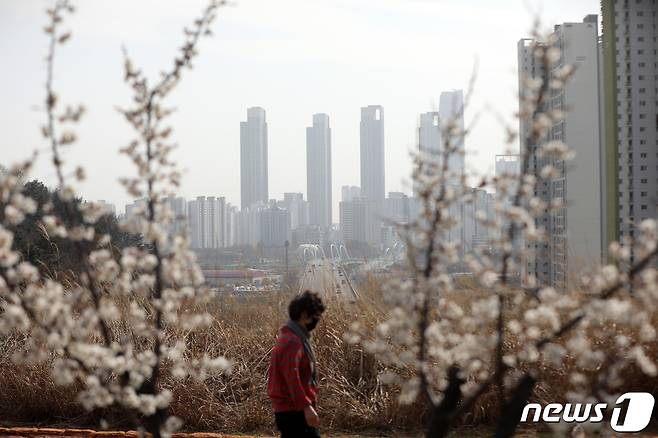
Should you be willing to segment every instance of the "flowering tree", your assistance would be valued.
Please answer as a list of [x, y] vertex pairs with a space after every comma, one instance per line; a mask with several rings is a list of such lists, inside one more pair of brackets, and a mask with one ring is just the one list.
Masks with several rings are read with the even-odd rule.
[[[541, 378], [565, 369], [568, 373], [564, 393], [570, 402], [601, 400], [614, 402], [624, 383], [624, 372], [634, 367], [653, 377], [658, 371], [647, 350], [656, 337], [658, 285], [654, 259], [658, 251], [656, 221], [648, 220], [639, 225], [639, 239], [610, 245], [609, 264], [580, 279], [580, 283], [564, 291], [538, 286], [536, 279], [524, 272], [523, 265], [535, 243], [546, 242], [547, 231], [536, 226], [536, 218], [545, 211], [563, 207], [559, 199], [546, 203], [536, 196], [540, 182], [556, 175], [573, 154], [566, 144], [550, 139], [550, 128], [564, 118], [564, 111], [550, 106], [551, 94], [561, 90], [574, 72], [573, 66], [559, 66], [560, 50], [551, 35], [532, 47], [536, 62], [552, 74], [543, 79], [532, 77], [521, 78], [525, 92], [520, 96], [520, 119], [530, 122], [530, 131], [522, 140], [521, 173], [481, 179], [479, 186], [495, 189], [497, 195], [494, 218], [479, 212], [477, 220], [489, 230], [493, 250], [478, 250], [464, 257], [479, 285], [468, 291], [455, 289], [449, 268], [460, 261], [461, 245], [449, 239], [448, 232], [458, 224], [450, 212], [455, 203], [474, 201], [463, 175], [455, 174], [448, 166], [451, 156], [464, 153], [459, 147], [466, 134], [454, 120], [441, 120], [441, 153], [421, 146], [415, 157], [414, 189], [422, 204], [418, 220], [400, 226], [400, 234], [406, 242], [409, 277], [391, 279], [385, 286], [385, 297], [391, 309], [388, 318], [373, 331], [356, 322], [345, 339], [362, 345], [382, 361], [381, 382], [401, 384], [401, 403], [424, 400], [430, 408], [426, 437], [443, 437], [484, 399], [494, 399], [495, 438], [513, 436], [524, 408]], [[517, 139], [517, 133], [507, 128], [509, 146]], [[535, 41], [542, 36], [534, 32]]]
[[14, 359], [25, 361], [52, 361], [53, 378], [62, 385], [76, 384], [80, 388], [79, 399], [87, 409], [118, 405], [130, 412], [137, 426], [156, 437], [168, 435], [181, 424], [166, 411], [173, 395], [162, 383], [165, 376], [175, 379], [203, 379], [210, 373], [230, 371], [231, 363], [226, 358], [195, 354], [187, 348], [186, 339], [193, 332], [208, 325], [212, 319], [204, 309], [210, 297], [194, 255], [188, 248], [187, 236], [170, 233], [172, 214], [163, 200], [179, 186], [180, 174], [168, 156], [174, 147], [170, 141], [171, 127], [164, 125], [172, 109], [165, 107], [165, 100], [195, 56], [198, 39], [208, 34], [222, 0], [212, 0], [191, 28], [185, 30], [185, 41], [171, 68], [155, 82], [150, 81], [125, 57], [125, 80], [135, 95], [131, 106], [120, 111], [135, 131], [135, 140], [122, 150], [136, 166], [137, 175], [120, 180], [131, 196], [146, 198], [143, 210], [136, 213], [136, 219], [126, 225], [127, 231], [142, 236], [142, 244], [125, 247], [116, 258], [110, 235], [96, 233], [94, 225], [105, 212], [99, 204], [75, 202], [75, 181], [86, 177], [81, 167], [69, 173], [61, 157], [61, 149], [75, 142], [76, 138], [71, 126], [80, 120], [84, 112], [83, 106], [62, 106], [54, 89], [53, 72], [58, 48], [70, 38], [70, 33], [61, 30], [65, 17], [75, 10], [68, 0], [57, 0], [48, 12], [49, 23], [45, 30], [50, 42], [47, 64], [44, 137], [49, 144], [52, 163], [57, 175], [58, 187], [54, 200], [63, 205], [55, 210], [51, 201], [43, 205], [39, 223], [40, 230], [49, 239], [68, 242], [79, 268], [77, 277], [64, 279], [42, 273], [22, 256], [13, 243], [13, 230], [37, 210], [37, 202], [23, 194], [22, 176], [28, 175], [34, 158], [11, 167], [0, 176], [0, 290], [1, 304], [0, 329], [3, 334], [22, 334], [27, 341], [22, 354]]

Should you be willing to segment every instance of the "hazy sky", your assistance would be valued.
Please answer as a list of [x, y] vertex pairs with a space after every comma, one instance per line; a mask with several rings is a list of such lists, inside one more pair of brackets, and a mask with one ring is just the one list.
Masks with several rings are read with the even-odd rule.
[[[341, 185], [359, 185], [359, 107], [379, 103], [385, 109], [386, 191], [409, 191], [410, 151], [415, 145], [418, 114], [435, 109], [440, 91], [466, 87], [476, 58], [479, 64], [474, 103], [466, 115], [467, 124], [480, 112], [476, 127], [466, 142], [468, 171], [492, 173], [494, 154], [505, 152], [504, 135], [493, 109], [509, 119], [516, 108], [516, 41], [528, 35], [534, 13], [539, 12], [545, 25], [580, 20], [587, 14], [599, 14], [598, 0], [282, 0], [239, 0], [220, 11], [213, 38], [203, 40], [194, 71], [186, 72], [170, 103], [176, 106], [174, 139], [181, 145], [175, 156], [186, 173], [180, 195], [189, 198], [200, 195], [226, 196], [231, 203], [240, 205], [239, 122], [245, 119], [247, 106], [265, 107], [269, 126], [269, 198], [282, 198], [283, 192], [306, 192], [305, 153], [305, 128], [311, 124], [313, 112], [330, 114], [332, 131], [334, 220], [337, 220]], [[181, 28], [194, 20], [205, 4], [205, 0], [78, 0], [76, 14], [66, 23], [73, 31], [73, 39], [61, 49], [57, 59], [55, 83], [64, 103], [83, 103], [89, 111], [78, 128], [80, 140], [64, 154], [70, 172], [81, 163], [90, 177], [79, 189], [87, 199], [115, 202], [119, 213], [130, 200], [116, 180], [135, 171], [126, 159], [116, 152], [133, 138], [128, 126], [114, 108], [130, 102], [130, 93], [122, 81], [122, 45], [126, 46], [138, 66], [154, 77], [169, 64], [182, 40]], [[34, 149], [42, 151], [33, 175], [54, 185], [47, 147], [38, 131], [45, 116], [35, 108], [43, 102], [47, 40], [42, 31], [48, 0], [0, 0], [0, 162], [4, 165], [29, 156]]]

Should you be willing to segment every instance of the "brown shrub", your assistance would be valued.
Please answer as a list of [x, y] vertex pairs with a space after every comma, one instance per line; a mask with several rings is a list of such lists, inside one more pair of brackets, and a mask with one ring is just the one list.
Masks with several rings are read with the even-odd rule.
[[[265, 390], [270, 351], [278, 329], [286, 320], [286, 310], [290, 295], [272, 294], [265, 297], [244, 298], [228, 297], [219, 298], [210, 310], [216, 319], [210, 328], [194, 335], [184, 335], [193, 353], [221, 354], [235, 360], [232, 375], [212, 377], [203, 382], [190, 380], [164, 383], [173, 388], [174, 398], [170, 411], [185, 421], [185, 429], [200, 431], [246, 432], [259, 431], [273, 433], [274, 427], [270, 404]], [[372, 356], [343, 341], [342, 335], [356, 318], [373, 326], [386, 314], [375, 288], [362, 289], [362, 299], [356, 304], [330, 301], [323, 320], [313, 334], [319, 366], [320, 386], [319, 406], [324, 430], [337, 431], [418, 431], [426, 421], [426, 409], [419, 403], [401, 407], [397, 401], [398, 389], [382, 385], [377, 378], [380, 366]], [[129, 417], [119, 408], [87, 413], [75, 400], [76, 388], [56, 386], [50, 376], [49, 364], [15, 365], [10, 357], [24, 345], [23, 339], [16, 337], [0, 338], [0, 418], [2, 422], [97, 427], [102, 418], [115, 428], [130, 427]], [[572, 363], [558, 369], [546, 367], [540, 370], [542, 380], [535, 390], [534, 399], [540, 402], [564, 400]], [[497, 413], [494, 393], [484, 395], [464, 419], [465, 426], [491, 422]], [[636, 368], [632, 367], [627, 370], [624, 391], [641, 390], [657, 393], [658, 379], [649, 379]], [[118, 331], [126, 331], [121, 327], [114, 327]], [[656, 357], [657, 351], [647, 353]]]

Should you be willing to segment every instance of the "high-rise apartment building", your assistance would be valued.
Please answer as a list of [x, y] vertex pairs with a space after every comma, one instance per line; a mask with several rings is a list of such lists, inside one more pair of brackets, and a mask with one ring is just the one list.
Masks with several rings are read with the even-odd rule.
[[145, 198], [135, 199], [132, 204], [126, 204], [125, 209], [125, 214], [124, 218], [127, 220], [131, 220], [138, 216], [144, 216], [146, 211], [147, 205], [147, 199]]
[[380, 242], [380, 237], [381, 221], [374, 211], [376, 204], [364, 198], [354, 198], [349, 201], [341, 201], [339, 205], [340, 217], [340, 232], [343, 240], [347, 242], [352, 241], [367, 243], [377, 246]]
[[174, 234], [181, 234], [185, 229], [187, 221], [187, 203], [185, 199], [186, 198], [169, 196], [170, 197], [165, 198], [165, 202], [171, 212], [172, 218], [169, 231]]
[[197, 199], [189, 201], [187, 204], [190, 239], [190, 246], [193, 248], [203, 248], [205, 240], [204, 235], [206, 218], [204, 213], [205, 207], [205, 197], [197, 197]]
[[213, 248], [222, 248], [226, 246], [227, 224], [227, 218], [226, 201], [224, 197], [208, 197], [207, 202], [209, 205], [211, 222], [210, 229], [210, 234], [207, 240], [210, 247]]
[[303, 193], [284, 193], [284, 198], [281, 204], [283, 208], [284, 208], [288, 211], [290, 220], [290, 229], [294, 230], [298, 228], [309, 224], [309, 203], [303, 199]]
[[[464, 172], [464, 142], [463, 137], [464, 123], [463, 90], [454, 90], [441, 93], [439, 103], [439, 111], [422, 113], [419, 118], [418, 137], [418, 146], [420, 151], [425, 153], [425, 158], [431, 160], [438, 165], [442, 165], [445, 143], [447, 142], [456, 149], [450, 155], [447, 168], [450, 175], [446, 175], [446, 182], [454, 184], [458, 184]], [[450, 130], [452, 126], [457, 129]], [[454, 125], [450, 125], [451, 121]]]
[[232, 247], [238, 245], [238, 235], [239, 215], [239, 211], [237, 206], [227, 203], [227, 226], [226, 247]]
[[605, 207], [607, 221], [605, 231], [607, 242], [626, 237], [636, 237], [635, 228], [643, 219], [658, 217], [658, 45], [658, 3], [654, 0], [601, 0], [603, 39], [602, 45], [603, 61], [603, 88], [605, 99], [605, 110], [603, 120], [605, 131], [605, 154], [607, 158], [605, 169]]
[[506, 189], [503, 191], [497, 190], [496, 196], [505, 206], [511, 206], [513, 202], [513, 199], [518, 189], [517, 179], [521, 171], [521, 163], [519, 154], [501, 154], [495, 156], [495, 176], [506, 181]]
[[341, 189], [341, 201], [350, 201], [355, 198], [360, 198], [361, 196], [361, 188], [358, 186], [342, 186]]
[[266, 209], [261, 212], [260, 229], [261, 242], [264, 247], [284, 247], [285, 242], [291, 239], [290, 221], [288, 211], [275, 205], [271, 205], [270, 208]]
[[241, 194], [241, 207], [244, 209], [260, 202], [267, 203], [268, 199], [268, 135], [265, 109], [258, 107], [253, 107], [247, 109], [247, 120], [240, 123], [240, 136]]
[[427, 157], [438, 160], [440, 158], [441, 144], [441, 137], [440, 116], [439, 112], [428, 112], [420, 114], [418, 133], [418, 149], [427, 153]]
[[306, 128], [307, 187], [307, 195], [309, 207], [309, 220], [311, 225], [318, 225], [329, 228], [332, 223], [332, 198], [331, 131], [329, 123], [329, 116], [325, 114], [313, 114], [313, 126]]
[[187, 203], [187, 214], [190, 237], [190, 243], [192, 248], [203, 249], [216, 249], [228, 246], [227, 239], [228, 230], [226, 202], [224, 197], [218, 197], [210, 196], [208, 197], [200, 196]]
[[418, 218], [420, 204], [417, 198], [410, 197], [404, 193], [400, 192], [389, 192], [387, 197], [384, 203], [384, 207], [382, 211], [382, 217], [386, 219], [387, 221], [395, 223], [408, 223]]
[[484, 216], [488, 221], [494, 218], [494, 199], [493, 195], [480, 188], [471, 188], [468, 194], [460, 204], [463, 211], [461, 215], [463, 219], [463, 225], [462, 229], [463, 235], [463, 252], [468, 253], [472, 252], [478, 247], [487, 247], [489, 242], [490, 232], [489, 228], [482, 222], [479, 216]]
[[[571, 273], [600, 263], [605, 246], [603, 186], [604, 180], [602, 170], [607, 157], [601, 152], [600, 123], [601, 109], [599, 76], [600, 68], [597, 22], [597, 15], [589, 15], [580, 23], [565, 23], [556, 25], [552, 37], [554, 46], [561, 50], [559, 58], [546, 71], [538, 65], [533, 53], [535, 44], [546, 45], [546, 42], [535, 42], [531, 40], [521, 40], [518, 45], [520, 89], [521, 96], [526, 95], [524, 76], [551, 80], [557, 71], [567, 65], [575, 66], [575, 73], [562, 88], [551, 88], [545, 92], [550, 93], [541, 111], [560, 110], [565, 112], [564, 118], [551, 127], [548, 140], [565, 142], [575, 153], [575, 159], [565, 162], [562, 158], [541, 153], [537, 145], [531, 145], [530, 169], [539, 181], [534, 195], [549, 204], [557, 200], [561, 202], [561, 208], [549, 209], [536, 219], [536, 226], [546, 230], [548, 238], [544, 245], [532, 243], [532, 256], [526, 260], [527, 273], [535, 276], [540, 284], [549, 284], [559, 288], [567, 287]], [[525, 150], [526, 142], [530, 141], [531, 120], [522, 119], [520, 129], [521, 151]], [[556, 169], [553, 173], [543, 174], [542, 169], [549, 165]]]
[[[441, 151], [446, 143], [455, 149], [455, 153], [450, 154], [447, 167], [450, 174], [451, 174], [447, 181], [458, 184], [465, 172], [464, 141], [464, 113], [463, 90], [453, 90], [440, 93], [439, 108], [438, 114], [441, 126], [441, 134], [439, 142]], [[454, 124], [454, 130], [449, 129], [450, 122]], [[443, 139], [447, 135], [450, 139]]]
[[385, 159], [384, 136], [384, 114], [383, 107], [378, 105], [365, 106], [361, 108], [360, 134], [360, 166], [361, 192], [362, 196], [370, 201], [378, 203], [382, 202], [385, 197]]
[[246, 208], [244, 208], [237, 213], [237, 235], [236, 237], [237, 245], [244, 246], [248, 245], [255, 246], [261, 241], [261, 213], [265, 207], [263, 203], [258, 203]]
[[[517, 43], [519, 90], [519, 101], [522, 102], [529, 97], [531, 92], [525, 88], [525, 81], [529, 78], [544, 78], [547, 74], [542, 63], [535, 56], [535, 50], [540, 47], [546, 48], [545, 42], [528, 39], [522, 39]], [[529, 275], [534, 277], [538, 283], [546, 285], [551, 284], [551, 269], [550, 246], [548, 240], [533, 243], [528, 249], [528, 253], [523, 270]], [[529, 159], [528, 172], [537, 175], [547, 165], [551, 163], [549, 158], [535, 154], [538, 144], [531, 144], [528, 149], [532, 151]], [[531, 141], [532, 135], [532, 124], [530, 120], [519, 118], [519, 132], [520, 150], [525, 153], [527, 142]], [[540, 177], [536, 182], [534, 195], [546, 202], [550, 202], [551, 197], [550, 190], [550, 181]], [[550, 221], [551, 215], [547, 209], [535, 217], [535, 228], [549, 232], [551, 228]], [[543, 105], [535, 110], [545, 112], [551, 105]]]

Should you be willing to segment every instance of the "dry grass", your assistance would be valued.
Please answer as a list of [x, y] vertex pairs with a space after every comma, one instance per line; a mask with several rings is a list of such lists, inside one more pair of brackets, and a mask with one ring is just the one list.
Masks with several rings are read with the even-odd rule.
[[[209, 378], [205, 381], [165, 382], [173, 388], [175, 396], [171, 411], [185, 421], [187, 430], [244, 433], [256, 431], [271, 433], [275, 432], [270, 404], [266, 391], [266, 381], [270, 353], [278, 328], [286, 321], [286, 308], [290, 297], [281, 293], [265, 297], [242, 299], [229, 297], [219, 300], [210, 311], [216, 318], [211, 328], [187, 337], [188, 346], [196, 353], [222, 354], [235, 360], [232, 375]], [[418, 407], [398, 407], [395, 389], [383, 387], [377, 383], [377, 362], [370, 356], [342, 341], [342, 335], [356, 316], [369, 312], [368, 319], [374, 322], [378, 319], [376, 306], [363, 303], [356, 305], [329, 302], [329, 308], [314, 335], [320, 369], [320, 405], [324, 430], [337, 431], [390, 431], [396, 429], [415, 430], [419, 425]], [[0, 420], [5, 423], [95, 427], [102, 417], [114, 428], [129, 428], [126, 416], [118, 408], [87, 413], [75, 401], [75, 389], [56, 386], [52, 381], [48, 364], [16, 365], [11, 360], [12, 352], [19, 351], [24, 343], [16, 337], [0, 338]], [[125, 327], [114, 327], [118, 331], [125, 332]]]
[[[185, 421], [187, 430], [274, 434], [274, 428], [270, 405], [266, 392], [266, 380], [270, 351], [278, 328], [284, 323], [289, 295], [273, 294], [265, 298], [251, 299], [226, 298], [218, 301], [211, 310], [216, 319], [211, 328], [187, 339], [193, 351], [223, 354], [235, 360], [235, 368], [231, 376], [213, 377], [202, 383], [187, 381], [180, 383], [164, 382], [172, 385], [175, 396], [171, 411]], [[397, 389], [379, 385], [377, 378], [379, 365], [373, 357], [342, 341], [342, 335], [356, 318], [374, 325], [385, 315], [377, 295], [356, 304], [331, 302], [323, 320], [314, 333], [319, 366], [321, 391], [319, 404], [324, 431], [399, 436], [419, 431], [426, 420], [426, 411], [421, 405], [401, 406], [397, 403]], [[0, 419], [3, 423], [66, 426], [97, 427], [101, 418], [107, 420], [112, 428], [123, 429], [131, 427], [123, 413], [117, 409], [86, 413], [75, 401], [75, 388], [65, 388], [54, 385], [47, 365], [15, 365], [11, 360], [12, 352], [20, 350], [24, 342], [16, 337], [0, 338]], [[544, 380], [536, 389], [535, 396], [539, 401], [557, 401], [563, 399], [569, 372], [569, 363], [562, 369], [545, 369], [542, 376]], [[487, 393], [465, 419], [466, 426], [491, 422], [496, 398]], [[636, 369], [628, 369], [626, 389], [658, 392], [658, 379], [648, 379]]]

